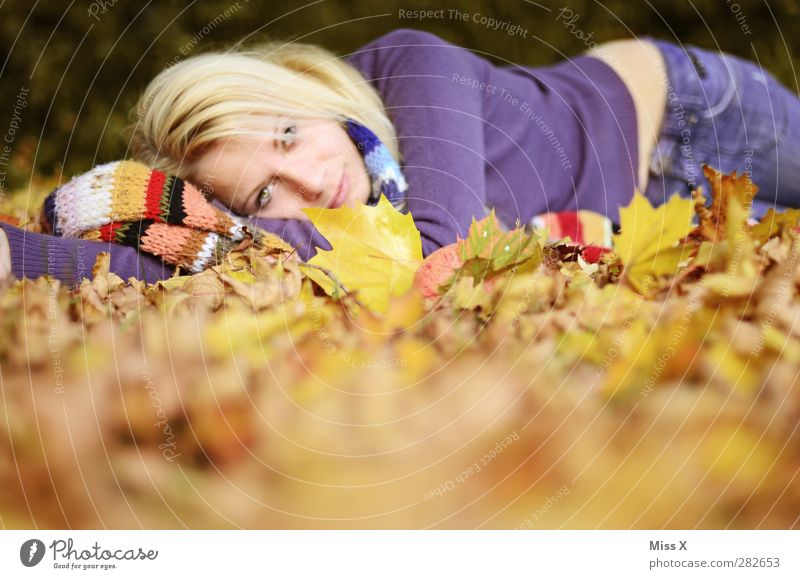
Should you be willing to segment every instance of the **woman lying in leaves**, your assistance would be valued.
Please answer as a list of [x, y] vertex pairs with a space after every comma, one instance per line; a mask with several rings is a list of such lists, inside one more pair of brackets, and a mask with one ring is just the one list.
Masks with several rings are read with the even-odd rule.
[[[410, 211], [421, 234], [424, 256], [465, 236], [472, 219], [482, 219], [492, 207], [503, 225], [533, 224], [540, 213], [590, 210], [617, 223], [619, 208], [628, 205], [636, 188], [658, 206], [676, 191], [685, 196], [699, 184], [703, 162], [726, 172], [746, 171], [760, 188], [752, 210], [757, 218], [769, 207], [800, 207], [800, 100], [756, 65], [732, 56], [646, 38], [602, 44], [583, 55], [549, 67], [496, 66], [483, 57], [424, 32], [401, 29], [381, 37], [342, 61], [315, 46], [271, 44], [248, 50], [194, 56], [166, 69], [151, 82], [137, 106], [138, 119], [133, 136], [134, 156], [145, 165], [127, 162], [102, 165], [53, 192], [44, 210], [45, 228], [62, 237], [30, 233], [2, 223], [11, 250], [0, 232], [0, 272], [11, 267], [16, 277], [50, 274], [69, 284], [89, 275], [97, 253], [111, 250], [111, 269], [123, 278], [134, 276], [152, 281], [172, 274], [171, 262], [199, 270], [242, 237], [246, 222], [210, 206], [199, 191], [209, 194], [220, 209], [255, 218], [251, 224], [276, 233], [297, 248], [304, 261], [329, 246], [301, 209], [376, 203], [382, 193], [401, 211]], [[135, 246], [109, 245], [108, 240]]]

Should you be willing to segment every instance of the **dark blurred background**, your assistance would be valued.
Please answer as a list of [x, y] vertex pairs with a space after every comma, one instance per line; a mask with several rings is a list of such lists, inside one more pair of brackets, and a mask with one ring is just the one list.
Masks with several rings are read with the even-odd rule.
[[[487, 0], [413, 1], [327, 0], [305, 3], [250, 0], [228, 0], [181, 3], [96, 0], [67, 3], [51, 1], [42, 3], [4, 2], [0, 8], [0, 87], [0, 165], [6, 190], [25, 186], [35, 174], [72, 176], [96, 164], [128, 156], [128, 143], [121, 130], [131, 122], [130, 111], [147, 82], [167, 64], [206, 50], [222, 48], [243, 38], [303, 39], [344, 54], [382, 34], [400, 27], [414, 27], [435, 33], [450, 41], [489, 54], [497, 63], [506, 60], [525, 65], [545, 65], [585, 50], [594, 42], [645, 34], [722, 50], [759, 61], [796, 92], [797, 82], [793, 61], [800, 55], [800, 5], [797, 0], [676, 0], [667, 2], [618, 0], [509, 1]], [[444, 10], [443, 16], [411, 18], [408, 12], [421, 9]], [[453, 18], [450, 8], [468, 16], [466, 21]], [[497, 30], [492, 29], [489, 17], [500, 24]]]

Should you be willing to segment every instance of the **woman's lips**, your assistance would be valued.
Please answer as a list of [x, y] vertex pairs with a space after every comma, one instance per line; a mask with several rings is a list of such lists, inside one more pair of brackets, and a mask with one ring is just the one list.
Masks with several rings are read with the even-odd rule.
[[343, 172], [342, 177], [337, 187], [336, 193], [330, 203], [330, 208], [337, 208], [341, 206], [345, 200], [347, 191], [348, 183], [346, 173]]

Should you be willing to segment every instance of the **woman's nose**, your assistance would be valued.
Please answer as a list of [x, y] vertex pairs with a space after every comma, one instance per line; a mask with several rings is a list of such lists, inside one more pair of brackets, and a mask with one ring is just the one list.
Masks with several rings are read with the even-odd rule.
[[297, 162], [287, 161], [283, 169], [283, 179], [291, 184], [293, 189], [300, 198], [308, 202], [313, 202], [324, 192], [325, 186], [325, 172], [323, 167], [313, 163]]

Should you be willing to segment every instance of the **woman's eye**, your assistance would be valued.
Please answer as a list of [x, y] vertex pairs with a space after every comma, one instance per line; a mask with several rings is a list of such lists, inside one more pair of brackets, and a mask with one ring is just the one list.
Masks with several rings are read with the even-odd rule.
[[297, 127], [294, 123], [286, 127], [283, 132], [284, 137], [283, 142], [285, 147], [288, 147], [294, 139], [296, 135], [297, 131]]
[[259, 192], [257, 196], [257, 203], [259, 207], [262, 207], [269, 203], [272, 197], [273, 184], [271, 184], [266, 187], [262, 188]]

